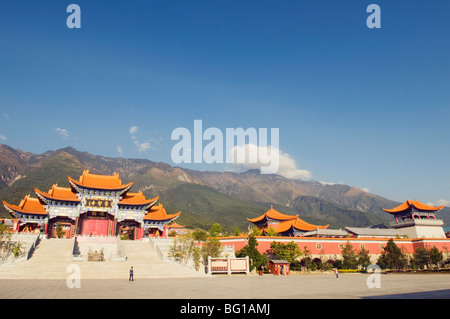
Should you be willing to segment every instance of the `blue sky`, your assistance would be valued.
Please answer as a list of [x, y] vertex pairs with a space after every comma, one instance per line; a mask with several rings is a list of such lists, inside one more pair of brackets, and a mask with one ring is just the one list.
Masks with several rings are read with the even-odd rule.
[[[88, 0], [10, 1], [0, 0], [0, 142], [27, 151], [39, 153], [68, 146], [99, 155], [114, 157], [144, 158], [173, 164], [170, 151], [176, 142], [169, 139], [173, 130], [181, 126], [193, 131], [194, 120], [201, 119], [205, 128], [279, 128], [281, 154], [295, 163], [294, 170], [309, 171], [311, 180], [352, 185], [394, 200], [417, 199], [426, 203], [450, 203], [449, 139], [450, 135], [450, 46], [449, 1], [363, 1], [359, 0], [331, 1], [120, 1]], [[68, 29], [66, 7], [73, 2], [81, 7], [81, 29]], [[368, 29], [366, 7], [373, 2], [381, 7], [381, 29]], [[187, 168], [206, 170], [226, 170], [225, 165], [183, 164]]]

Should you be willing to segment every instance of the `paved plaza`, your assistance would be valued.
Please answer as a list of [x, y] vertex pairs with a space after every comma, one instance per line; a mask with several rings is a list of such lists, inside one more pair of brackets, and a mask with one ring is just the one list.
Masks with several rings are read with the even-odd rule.
[[341, 274], [337, 280], [333, 273], [282, 276], [266, 275], [262, 276], [252, 275], [216, 275], [205, 277], [175, 278], [139, 278], [139, 274], [135, 273], [135, 281], [129, 282], [126, 272], [123, 279], [81, 279], [79, 288], [68, 288], [66, 280], [60, 279], [4, 279], [0, 280], [0, 299], [32, 299], [36, 298], [43, 299], [55, 298], [62, 299], [188, 299], [309, 299], [336, 299], [383, 298], [450, 298], [450, 274], [380, 274], [380, 288], [368, 288], [367, 283], [368, 274]]

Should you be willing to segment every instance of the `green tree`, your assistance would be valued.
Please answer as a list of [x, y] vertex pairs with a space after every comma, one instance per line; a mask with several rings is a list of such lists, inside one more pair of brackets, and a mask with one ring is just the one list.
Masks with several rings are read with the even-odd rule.
[[204, 230], [200, 229], [196, 229], [192, 234], [194, 240], [197, 241], [206, 241], [208, 237], [208, 233]]
[[367, 249], [363, 248], [361, 248], [361, 249], [358, 253], [357, 257], [358, 263], [358, 265], [362, 266], [363, 269], [365, 269], [371, 264], [369, 252]]
[[57, 224], [56, 229], [56, 234], [57, 238], [63, 238], [65, 234], [65, 230], [64, 232], [62, 225], [61, 224]]
[[268, 229], [266, 231], [266, 236], [277, 236], [278, 234], [273, 227], [268, 227]]
[[201, 251], [201, 255], [203, 260], [204, 265], [207, 265], [208, 261], [208, 256], [213, 257], [219, 257], [221, 254], [223, 250], [222, 246], [220, 242], [217, 238], [213, 237], [206, 240], [202, 247]]
[[302, 258], [301, 262], [301, 266], [305, 267], [308, 269], [312, 269], [313, 265], [312, 255], [310, 251], [307, 247], [308, 246], [304, 246], [304, 249], [302, 253], [304, 257]]
[[401, 251], [401, 250], [395, 243], [393, 239], [389, 239], [386, 246], [378, 259], [377, 264], [383, 269], [396, 269], [396, 270], [404, 268], [406, 266], [407, 260], [405, 256]]
[[194, 264], [194, 269], [198, 271], [200, 267], [201, 257], [201, 247], [198, 247], [194, 246], [192, 252], [192, 256]]
[[234, 236], [240, 236], [241, 232], [239, 228], [237, 227], [239, 226], [235, 226], [234, 229]]
[[173, 258], [180, 263], [187, 264], [193, 253], [194, 245], [194, 238], [190, 235], [187, 235], [179, 237], [175, 237], [171, 246], [170, 245], [168, 256]]
[[5, 258], [9, 255], [10, 251], [10, 247], [9, 247], [11, 235], [11, 229], [5, 225], [4, 224], [0, 224], [0, 259]]
[[352, 246], [348, 241], [345, 246], [342, 250], [343, 266], [344, 269], [353, 269], [357, 268], [358, 263], [357, 256]]
[[262, 232], [258, 227], [254, 226], [252, 229], [252, 233], [251, 231], [252, 236], [261, 236]]
[[247, 245], [237, 252], [236, 253], [236, 257], [244, 257], [248, 256], [250, 265], [249, 266], [251, 272], [254, 268], [259, 269], [263, 266], [267, 266], [268, 260], [267, 255], [265, 254], [261, 254], [258, 250], [257, 248], [258, 244], [256, 239], [251, 233], [248, 238], [248, 242]]
[[429, 253], [430, 261], [431, 264], [436, 266], [437, 268], [441, 264], [444, 258], [443, 253], [444, 252], [439, 251], [439, 249], [435, 246], [434, 246], [430, 249]]
[[21, 245], [20, 241], [19, 243], [18, 241], [12, 249], [12, 252], [14, 256], [15, 257], [19, 257], [22, 252]]
[[273, 241], [270, 247], [272, 252], [276, 255], [278, 259], [287, 261], [291, 264], [294, 260], [302, 255], [302, 253], [300, 249], [296, 243], [292, 242], [285, 244], [278, 242]]
[[219, 223], [214, 223], [211, 228], [210, 227], [209, 233], [211, 237], [216, 237], [218, 236], [222, 233], [222, 229]]
[[429, 252], [426, 248], [422, 247], [418, 247], [415, 251], [412, 257], [412, 265], [414, 269], [423, 269], [429, 265], [429, 260], [430, 260], [429, 256]]
[[174, 230], [169, 233], [169, 237], [176, 237], [177, 235], [176, 231]]

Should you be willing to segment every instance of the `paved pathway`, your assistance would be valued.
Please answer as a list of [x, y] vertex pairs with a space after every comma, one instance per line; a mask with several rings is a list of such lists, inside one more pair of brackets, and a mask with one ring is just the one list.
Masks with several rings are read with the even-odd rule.
[[[367, 284], [368, 274], [341, 274], [338, 280], [332, 273], [282, 276], [266, 275], [262, 276], [252, 275], [222, 275], [208, 276], [201, 272], [196, 272], [192, 269], [171, 263], [161, 261], [150, 243], [134, 241], [122, 242], [129, 258], [124, 262], [107, 262], [97, 263], [91, 262], [71, 263], [70, 252], [72, 248], [72, 240], [42, 240], [32, 258], [22, 263], [0, 266], [0, 299], [41, 298], [65, 298], [74, 299], [78, 298], [89, 299], [93, 298], [108, 299], [114, 298], [127, 299], [143, 298], [150, 299], [238, 299], [251, 300], [255, 299], [354, 298], [450, 298], [450, 274], [396, 274], [380, 275], [380, 288], [368, 288]], [[68, 288], [67, 279], [73, 274], [67, 271], [67, 267], [72, 264], [79, 267], [81, 288]], [[135, 282], [128, 282], [128, 271], [132, 265], [135, 270]]]
[[281, 276], [265, 275], [261, 277], [254, 275], [247, 276], [243, 275], [217, 275], [200, 278], [140, 278], [138, 271], [135, 276], [136, 280], [130, 283], [127, 279], [81, 279], [81, 288], [68, 288], [65, 280], [0, 280], [0, 299], [13, 298], [78, 298], [89, 299], [93, 298], [108, 299], [114, 298], [129, 299], [143, 298], [150, 299], [242, 299], [246, 300], [263, 299], [271, 299], [340, 298], [344, 299], [365, 298], [450, 298], [450, 274], [397, 274], [381, 275], [381, 288], [368, 288], [366, 284], [368, 274], [341, 274], [339, 279], [335, 278], [333, 274], [320, 274]]

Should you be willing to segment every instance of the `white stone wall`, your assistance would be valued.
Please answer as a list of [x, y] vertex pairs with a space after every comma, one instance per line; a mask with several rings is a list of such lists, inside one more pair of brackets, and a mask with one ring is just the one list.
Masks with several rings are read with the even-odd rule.
[[[442, 227], [430, 226], [415, 226], [413, 227], [408, 227], [404, 229], [406, 233], [408, 233], [409, 239], [410, 238], [446, 238], [444, 231]], [[412, 233], [410, 237], [409, 233]]]

